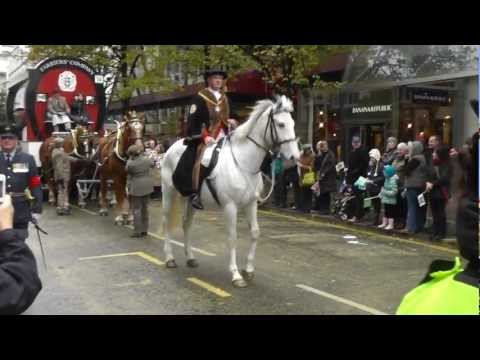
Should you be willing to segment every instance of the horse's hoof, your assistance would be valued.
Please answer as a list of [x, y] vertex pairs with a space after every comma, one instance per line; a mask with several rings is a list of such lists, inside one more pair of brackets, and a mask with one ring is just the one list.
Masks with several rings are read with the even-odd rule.
[[124, 222], [122, 221], [115, 221], [115, 225], [119, 226], [123, 226], [124, 224]]
[[195, 268], [199, 267], [199, 264], [196, 259], [191, 259], [187, 260], [187, 266], [191, 268]]
[[234, 286], [234, 287], [243, 288], [247, 287], [248, 286], [247, 282], [243, 279], [236, 279], [238, 280], [233, 280], [232, 282]]
[[101, 216], [105, 216], [105, 218], [108, 214], [108, 212], [106, 211], [100, 211], [99, 214]]
[[87, 204], [79, 204], [79, 206], [81, 209], [85, 209], [86, 205]]
[[176, 268], [178, 267], [175, 261], [176, 260], [170, 260], [166, 262], [166, 267], [171, 269]]
[[251, 282], [253, 280], [254, 276], [254, 272], [247, 272], [246, 270], [242, 270], [241, 274], [244, 279], [248, 282]]

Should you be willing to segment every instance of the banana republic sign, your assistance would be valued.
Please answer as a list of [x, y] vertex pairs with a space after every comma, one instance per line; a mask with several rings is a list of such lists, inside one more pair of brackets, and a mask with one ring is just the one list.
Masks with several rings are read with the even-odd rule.
[[379, 113], [383, 112], [383, 113], [392, 111], [392, 106], [393, 105], [390, 104], [386, 105], [380, 105], [360, 106], [356, 106], [352, 107], [352, 114], [367, 113]]
[[390, 118], [392, 111], [392, 90], [382, 90], [380, 91], [365, 91], [352, 95], [352, 105], [346, 108], [346, 116], [355, 119], [361, 119], [380, 118], [385, 119]]

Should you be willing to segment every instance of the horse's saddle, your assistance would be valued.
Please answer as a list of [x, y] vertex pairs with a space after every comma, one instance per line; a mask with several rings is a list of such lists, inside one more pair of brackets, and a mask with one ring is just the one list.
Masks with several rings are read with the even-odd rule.
[[[172, 180], [175, 187], [183, 196], [188, 196], [193, 193], [192, 182], [192, 172], [196, 156], [196, 146], [188, 146], [182, 155], [173, 174]], [[204, 152], [201, 162], [200, 176], [199, 183], [199, 187], [201, 190], [201, 185], [206, 178], [207, 180], [207, 185], [210, 187], [208, 179], [212, 174], [218, 162], [219, 154], [225, 142], [225, 138], [222, 138], [214, 145], [207, 147]]]
[[211, 175], [218, 162], [219, 155], [224, 143], [226, 138], [224, 137], [219, 140], [216, 144], [207, 147], [204, 152], [201, 162], [200, 180], [207, 178]]

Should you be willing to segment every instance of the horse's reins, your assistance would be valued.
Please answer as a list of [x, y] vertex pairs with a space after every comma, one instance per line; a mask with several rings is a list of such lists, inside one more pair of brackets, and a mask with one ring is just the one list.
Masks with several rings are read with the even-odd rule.
[[[278, 131], [275, 124], [274, 118], [274, 114], [273, 107], [270, 111], [269, 117], [266, 125], [263, 137], [266, 144], [267, 142], [267, 133], [270, 128], [270, 134], [272, 141], [272, 145], [268, 148], [262, 145], [248, 134], [246, 138], [260, 148], [267, 154], [270, 153], [272, 148], [280, 147], [282, 145], [286, 143], [292, 142], [296, 142], [298, 140], [294, 138], [281, 141], [277, 140], [279, 139]], [[244, 171], [239, 164], [233, 152], [232, 146], [230, 146], [232, 156], [237, 167]], [[261, 172], [261, 167], [259, 170], [253, 173], [246, 171], [254, 175], [255, 175]], [[228, 138], [231, 145], [230, 136], [229, 134]], [[256, 120], [261, 116], [260, 114]]]
[[[267, 124], [265, 128], [264, 135], [264, 141], [267, 142], [267, 132], [270, 128], [270, 135], [272, 140], [272, 144], [271, 148], [281, 147], [280, 146], [286, 143], [297, 141], [297, 139], [288, 139], [281, 141], [277, 140], [279, 139], [278, 131], [274, 121], [274, 113], [272, 108], [270, 112]], [[254, 143], [254, 144], [262, 149], [267, 153], [271, 150], [263, 146], [256, 141], [249, 135], [247, 135], [247, 139]]]
[[[270, 133], [272, 144], [269, 148], [260, 144], [248, 134], [246, 138], [258, 147], [265, 151], [266, 154], [271, 153], [271, 149], [278, 147], [286, 143], [298, 141], [296, 138], [279, 141], [278, 131], [275, 124], [273, 107], [272, 106], [265, 129], [263, 137], [264, 137], [264, 142], [267, 143], [267, 133], [270, 128]], [[260, 202], [263, 203], [270, 197], [273, 191], [275, 184], [275, 176], [274, 169], [272, 166], [271, 179], [272, 184], [270, 190], [265, 198], [259, 198]], [[245, 171], [238, 162], [234, 154], [233, 149], [232, 143], [229, 135], [227, 138], [230, 142], [230, 146], [231, 154], [235, 164], [240, 170]], [[253, 173], [246, 171], [247, 172], [255, 175], [261, 172], [261, 167], [257, 172]], [[259, 115], [256, 120], [257, 121], [261, 115]]]

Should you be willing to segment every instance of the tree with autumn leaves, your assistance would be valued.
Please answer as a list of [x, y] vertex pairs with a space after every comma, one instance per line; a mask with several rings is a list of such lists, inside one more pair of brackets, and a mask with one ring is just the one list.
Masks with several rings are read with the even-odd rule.
[[206, 69], [220, 66], [227, 70], [232, 78], [245, 71], [255, 69], [261, 71], [266, 82], [274, 94], [284, 94], [292, 98], [300, 88], [312, 88], [317, 89], [340, 86], [339, 84], [323, 81], [319, 75], [312, 74], [311, 70], [316, 66], [320, 65], [334, 55], [351, 51], [352, 46], [324, 45], [59, 45], [34, 45], [30, 47], [29, 59], [35, 61], [54, 56], [67, 56], [78, 57], [86, 61], [96, 68], [97, 72], [105, 76], [105, 88], [111, 92], [111, 100], [121, 100], [125, 111], [132, 96], [144, 93], [167, 93], [178, 88], [182, 84], [175, 84], [169, 77], [166, 71], [168, 64], [180, 64], [186, 78], [198, 79], [200, 74]]

